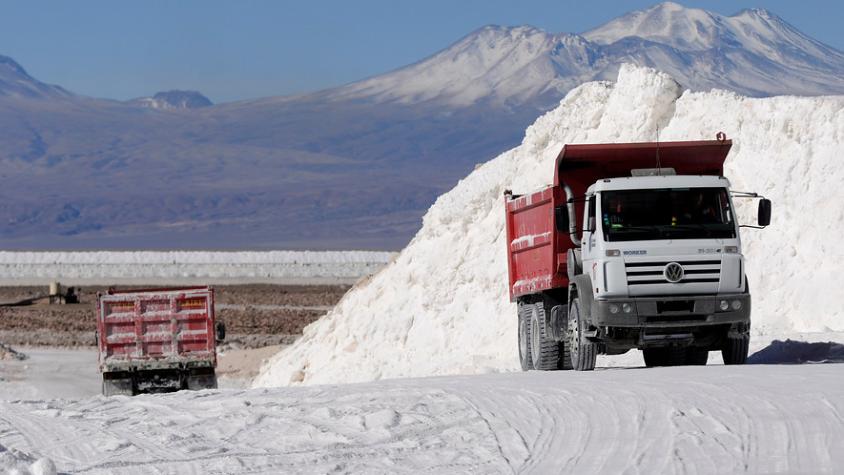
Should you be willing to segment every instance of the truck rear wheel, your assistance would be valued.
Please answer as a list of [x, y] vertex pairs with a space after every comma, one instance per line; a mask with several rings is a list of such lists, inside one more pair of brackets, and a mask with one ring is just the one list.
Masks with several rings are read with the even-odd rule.
[[531, 331], [531, 322], [527, 304], [519, 303], [518, 308], [518, 339], [520, 366], [523, 371], [527, 371], [533, 369], [533, 364], [530, 351]]
[[564, 340], [558, 343], [559, 347], [559, 356], [557, 369], [562, 370], [569, 370], [573, 369], [570, 350], [570, 343], [567, 336], [564, 336]]
[[730, 365], [745, 364], [749, 350], [749, 336], [742, 336], [737, 338], [732, 338], [728, 337], [725, 341], [722, 347], [722, 357], [725, 365]]
[[596, 362], [598, 350], [598, 343], [593, 342], [583, 336], [584, 327], [586, 323], [580, 309], [580, 303], [578, 298], [574, 298], [571, 303], [569, 309], [569, 339], [568, 343], [572, 369], [579, 371], [589, 371], [594, 369]]
[[215, 389], [217, 388], [217, 381], [215, 372], [213, 368], [204, 368], [191, 370], [187, 375], [186, 382], [187, 389], [192, 390]]
[[120, 395], [133, 396], [136, 392], [131, 374], [117, 373], [103, 373], [102, 388], [102, 394], [107, 397]]
[[546, 371], [558, 369], [559, 355], [560, 344], [546, 333], [544, 306], [543, 302], [537, 302], [527, 308], [531, 317], [530, 321], [531, 333], [531, 345], [530, 352], [532, 359], [534, 369]]

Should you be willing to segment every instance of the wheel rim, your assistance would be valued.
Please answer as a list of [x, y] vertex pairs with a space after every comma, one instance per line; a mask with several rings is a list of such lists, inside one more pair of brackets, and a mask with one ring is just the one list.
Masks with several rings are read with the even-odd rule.
[[579, 348], [580, 340], [579, 336], [578, 313], [577, 305], [572, 305], [572, 309], [569, 313], [568, 330], [569, 328], [569, 350], [571, 357], [573, 363], [578, 360], [579, 354]]
[[540, 331], [540, 325], [543, 324], [538, 321], [538, 314], [534, 306], [531, 310], [531, 325], [533, 330], [535, 330], [531, 332], [531, 354], [533, 359], [535, 360], [541, 355], [540, 346], [541, 346], [540, 339], [541, 334]]

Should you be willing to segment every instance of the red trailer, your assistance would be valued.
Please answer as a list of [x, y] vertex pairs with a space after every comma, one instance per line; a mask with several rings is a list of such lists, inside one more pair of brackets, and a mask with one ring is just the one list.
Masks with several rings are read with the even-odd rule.
[[[747, 352], [750, 301], [745, 282], [738, 227], [733, 210], [732, 197], [762, 198], [755, 194], [729, 192], [729, 181], [723, 177], [723, 165], [732, 144], [721, 133], [715, 141], [565, 145], [556, 159], [552, 186], [523, 196], [504, 191], [510, 300], [519, 303], [519, 352], [523, 369], [593, 369], [597, 353], [618, 354], [633, 348], [643, 348], [647, 365], [705, 363], [708, 350], [723, 349], [726, 362], [743, 362]], [[713, 219], [704, 219], [693, 212], [683, 214], [680, 209], [701, 207], [703, 202], [713, 210]], [[766, 226], [770, 217], [770, 201], [761, 199], [759, 225]]]
[[173, 391], [181, 389], [197, 389], [216, 388], [216, 342], [225, 336], [225, 327], [215, 322], [213, 289], [208, 287], [188, 287], [115, 291], [98, 294], [97, 309], [97, 329], [100, 370], [103, 376], [103, 393], [107, 395]]

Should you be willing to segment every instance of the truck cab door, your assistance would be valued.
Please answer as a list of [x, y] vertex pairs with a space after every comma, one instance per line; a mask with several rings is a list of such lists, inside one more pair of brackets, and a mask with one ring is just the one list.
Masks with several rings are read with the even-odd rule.
[[595, 254], [597, 245], [596, 240], [596, 197], [593, 193], [592, 195], [587, 195], [584, 210], [581, 246], [583, 269], [583, 273], [588, 274], [594, 281], [595, 277], [597, 259]]

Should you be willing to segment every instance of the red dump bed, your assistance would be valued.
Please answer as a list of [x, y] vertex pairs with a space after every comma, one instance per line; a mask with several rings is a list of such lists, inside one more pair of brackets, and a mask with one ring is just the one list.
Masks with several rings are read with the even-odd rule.
[[[554, 209], [558, 206], [566, 206], [567, 200], [562, 184], [569, 185], [575, 198], [584, 196], [589, 186], [601, 179], [630, 176], [633, 169], [657, 168], [657, 155], [660, 168], [674, 168], [678, 175], [723, 175], [723, 164], [732, 144], [730, 140], [720, 139], [712, 141], [609, 144], [577, 144], [564, 146], [556, 159], [552, 186], [527, 195], [505, 195], [506, 225], [510, 298], [514, 301], [517, 297], [555, 288], [564, 288], [568, 286], [566, 254], [573, 246], [567, 231], [556, 231], [554, 220]], [[582, 229], [583, 201], [575, 201], [577, 229]]]
[[99, 359], [101, 371], [118, 371], [138, 369], [152, 369], [175, 368], [186, 366], [216, 366], [214, 303], [214, 289], [204, 287], [121, 291], [112, 291], [98, 295], [97, 316]]

